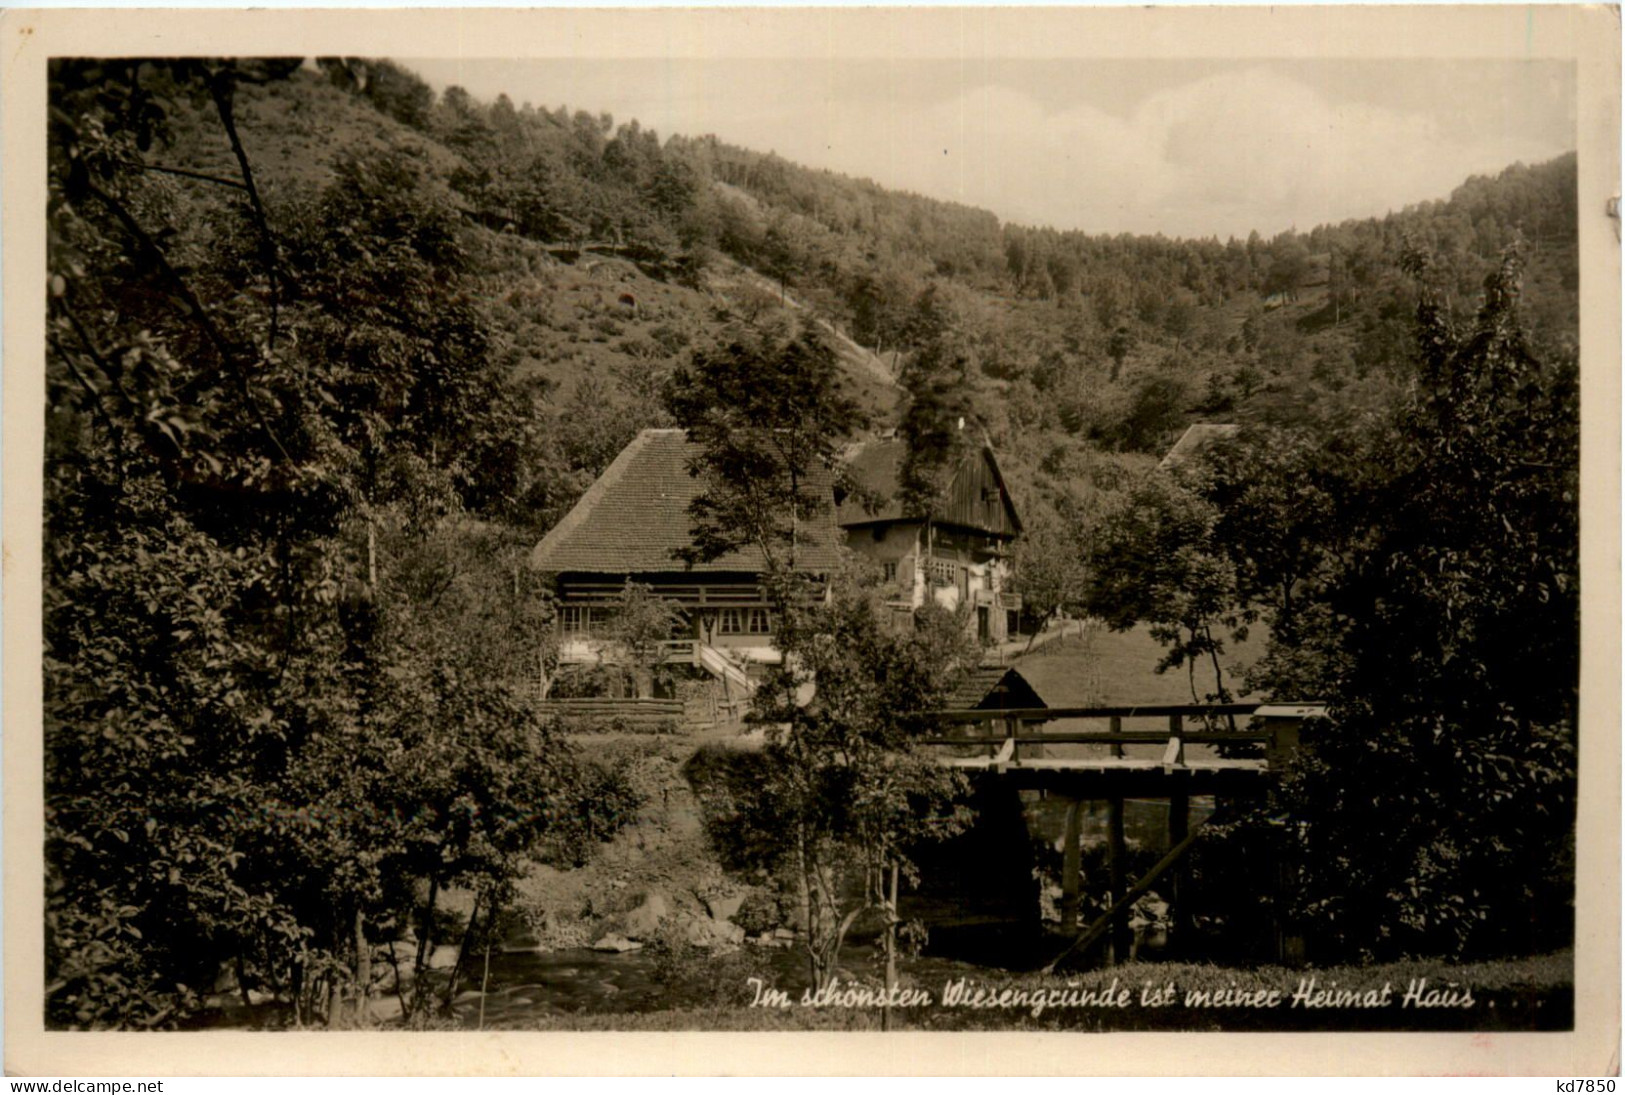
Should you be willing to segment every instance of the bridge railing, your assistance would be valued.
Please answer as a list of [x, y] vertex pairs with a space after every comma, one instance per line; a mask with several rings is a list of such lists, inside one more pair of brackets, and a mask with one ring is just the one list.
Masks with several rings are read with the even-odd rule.
[[[1079, 931], [1082, 905], [1083, 838], [1081, 818], [1084, 801], [1104, 801], [1107, 807], [1106, 907], [1045, 969], [1053, 972], [1062, 962], [1075, 961], [1096, 942], [1107, 941], [1109, 964], [1127, 959], [1133, 953], [1127, 914], [1135, 901], [1155, 886], [1170, 903], [1176, 925], [1188, 926], [1181, 862], [1203, 821], [1191, 819], [1191, 801], [1194, 795], [1256, 795], [1266, 789], [1298, 749], [1305, 723], [1325, 716], [1326, 706], [1317, 703], [1245, 703], [946, 710], [921, 714], [943, 725], [981, 731], [919, 739], [927, 745], [987, 747], [989, 757], [943, 756], [940, 763], [1016, 779], [1016, 786], [1057, 794], [1067, 803], [1064, 838], [1062, 840], [1060, 923], [1065, 931]], [[1166, 798], [1168, 853], [1131, 885], [1125, 836], [1125, 803], [1129, 794]], [[1161, 745], [1160, 765], [1148, 758], [1102, 759], [1099, 755], [1037, 759], [1046, 744], [1107, 744], [1115, 758], [1123, 758], [1126, 745]], [[1185, 758], [1187, 744], [1263, 743], [1263, 757]], [[1103, 720], [1108, 728], [1046, 732], [1042, 727], [1057, 720]], [[1125, 720], [1159, 720], [1157, 729], [1124, 729]], [[1281, 933], [1280, 961], [1297, 952], [1290, 936]], [[1022, 747], [1035, 763], [1023, 766]]]
[[[1187, 744], [1263, 743], [1267, 767], [1276, 768], [1299, 747], [1302, 725], [1309, 720], [1325, 716], [1323, 704], [1230, 703], [1226, 704], [1127, 705], [1060, 708], [960, 709], [931, 712], [930, 717], [941, 723], [979, 725], [983, 734], [937, 735], [920, 738], [921, 744], [937, 746], [987, 746], [990, 756], [1020, 757], [1020, 746], [1041, 747], [1048, 744], [1103, 744], [1109, 746], [1113, 757], [1122, 757], [1124, 745], [1162, 745], [1164, 765], [1184, 765]], [[1107, 720], [1109, 729], [1054, 731], [1034, 729], [1052, 721], [1077, 719]], [[1164, 719], [1165, 729], [1124, 729], [1124, 720]], [[1250, 720], [1244, 727], [1237, 722], [1242, 718]]]

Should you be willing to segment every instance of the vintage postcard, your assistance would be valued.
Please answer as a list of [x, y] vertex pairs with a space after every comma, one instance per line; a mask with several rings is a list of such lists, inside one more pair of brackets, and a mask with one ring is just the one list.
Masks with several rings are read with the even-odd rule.
[[6, 1069], [15, 1074], [1072, 1073], [1606, 1074], [1619, 1068], [1619, 33], [1617, 8], [1406, 7], [6, 12], [4, 46]]

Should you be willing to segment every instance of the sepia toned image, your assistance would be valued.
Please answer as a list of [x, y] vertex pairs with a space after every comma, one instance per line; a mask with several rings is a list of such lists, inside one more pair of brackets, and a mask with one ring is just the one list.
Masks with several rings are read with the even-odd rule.
[[[557, 1071], [594, 1031], [622, 1039], [591, 1071], [740, 1071], [785, 1032], [821, 1032], [832, 1051], [799, 1070], [841, 1072], [846, 1035], [885, 1031], [923, 1072], [999, 1068], [931, 1054], [933, 1040], [1016, 1030], [1109, 1050], [1112, 1034], [1264, 1036], [1440, 1035], [1418, 1069], [1563, 1072], [1618, 1028], [1618, 574], [1618, 447], [1617, 57], [1581, 57], [1582, 28], [1618, 18], [1578, 7], [1531, 15], [1521, 53], [1501, 46], [1511, 13], [1443, 8], [1428, 14], [1462, 49], [1362, 33], [1261, 11], [392, 13], [371, 35], [340, 12], [293, 30], [284, 12], [130, 50], [62, 19], [24, 67], [41, 154], [26, 206], [7, 175], [7, 317], [27, 310], [36, 361], [7, 344], [7, 637], [40, 640], [7, 658], [7, 1022], [53, 1058], [119, 1067], [163, 1046], [312, 1044], [340, 1055], [330, 1071]], [[714, 1036], [683, 1059], [638, 1057], [648, 1032]], [[453, 1034], [519, 1054], [472, 1066], [434, 1053]], [[874, 32], [871, 48], [806, 47], [809, 28]], [[1008, 1071], [1123, 1071], [1055, 1053]], [[1404, 1070], [1372, 1056], [1318, 1070]], [[1186, 1070], [1155, 1054], [1128, 1069]], [[10, 259], [32, 241], [32, 281]]]

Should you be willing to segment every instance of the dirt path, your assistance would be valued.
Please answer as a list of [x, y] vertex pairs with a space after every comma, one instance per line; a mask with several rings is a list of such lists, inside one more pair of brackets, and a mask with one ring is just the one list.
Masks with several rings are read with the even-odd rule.
[[729, 275], [779, 299], [783, 306], [808, 318], [831, 339], [843, 361], [888, 387], [898, 388], [897, 381], [890, 366], [879, 356], [857, 342], [830, 321], [814, 314], [810, 308], [785, 291], [775, 282], [748, 266], [728, 257], [725, 261]]
[[766, 291], [776, 293], [785, 306], [809, 316], [818, 327], [831, 337], [845, 358], [884, 384], [896, 386], [897, 382], [890, 367], [877, 355], [851, 338], [829, 321], [812, 314], [810, 309], [755, 271], [747, 267], [741, 267], [748, 279]]

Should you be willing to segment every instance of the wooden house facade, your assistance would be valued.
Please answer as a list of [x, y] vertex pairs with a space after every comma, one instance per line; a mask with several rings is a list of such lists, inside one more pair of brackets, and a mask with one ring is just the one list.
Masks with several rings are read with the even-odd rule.
[[906, 449], [902, 440], [882, 439], [856, 443], [844, 454], [848, 472], [870, 497], [884, 499], [878, 509], [867, 508], [855, 497], [841, 500], [836, 513], [848, 548], [880, 566], [890, 603], [898, 614], [909, 613], [931, 600], [952, 610], [964, 605], [980, 639], [998, 643], [1015, 634], [1022, 601], [1010, 582], [1009, 551], [1023, 527], [991, 445], [970, 446], [951, 476], [933, 516], [907, 511], [896, 498]]
[[[647, 429], [634, 438], [560, 522], [535, 546], [530, 561], [533, 568], [553, 575], [558, 603], [560, 658], [564, 664], [594, 663], [604, 657], [603, 626], [613, 616], [627, 581], [645, 584], [675, 608], [676, 621], [668, 648], [668, 661], [694, 665], [721, 676], [780, 658], [773, 641], [775, 623], [758, 579], [764, 563], [757, 549], [745, 548], [709, 562], [686, 564], [677, 554], [691, 544], [689, 507], [702, 487], [687, 469], [697, 451], [681, 429]], [[798, 567], [812, 573], [827, 573], [839, 563], [838, 532], [829, 516], [809, 529], [798, 556]]]
[[[702, 486], [687, 470], [697, 451], [681, 429], [648, 429], [632, 440], [570, 511], [534, 548], [531, 567], [553, 575], [558, 603], [559, 653], [563, 664], [591, 664], [606, 660], [605, 626], [612, 618], [628, 581], [644, 584], [677, 610], [666, 661], [687, 664], [745, 687], [751, 666], [779, 661], [775, 619], [758, 581], [764, 560], [750, 546], [712, 561], [687, 564], [679, 554], [691, 544], [689, 508]], [[1021, 526], [990, 447], [970, 451], [954, 475], [933, 521], [905, 512], [894, 500], [903, 451], [901, 441], [883, 440], [852, 445], [844, 455], [853, 477], [878, 508], [831, 494], [831, 507], [805, 529], [796, 565], [810, 574], [829, 574], [841, 564], [843, 547], [874, 562], [883, 573], [887, 598], [901, 621], [930, 599], [950, 608], [968, 605], [970, 624], [986, 641], [1001, 641], [1011, 632], [1021, 599], [1008, 589], [1008, 547]]]

